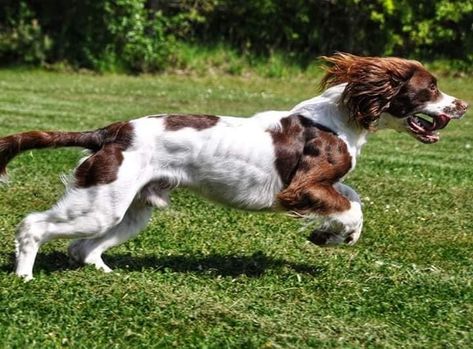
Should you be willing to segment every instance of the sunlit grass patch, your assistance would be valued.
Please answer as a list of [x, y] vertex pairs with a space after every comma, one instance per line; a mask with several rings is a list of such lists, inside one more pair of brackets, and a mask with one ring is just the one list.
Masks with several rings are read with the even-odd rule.
[[[438, 144], [424, 145], [405, 135], [387, 131], [372, 135], [354, 171], [346, 181], [359, 192], [364, 203], [365, 226], [361, 241], [354, 247], [321, 249], [308, 243], [300, 222], [284, 215], [233, 210], [210, 203], [185, 190], [175, 192], [170, 210], [155, 213], [150, 226], [135, 239], [109, 251], [104, 258], [117, 272], [107, 275], [90, 268], [75, 268], [68, 264], [65, 241], [45, 245], [38, 258], [33, 282], [25, 283], [13, 276], [14, 228], [27, 212], [49, 208], [62, 194], [61, 174], [67, 174], [82, 155], [79, 150], [68, 149], [25, 152], [9, 165], [11, 184], [0, 188], [0, 341], [4, 347], [69, 347], [286, 348], [333, 348], [337, 347], [428, 348], [442, 347], [469, 348], [473, 346], [473, 217], [472, 112], [462, 120], [449, 125]], [[171, 75], [132, 77], [113, 75], [100, 76], [3, 69], [0, 73], [0, 135], [32, 129], [84, 130], [98, 128], [114, 121], [163, 112], [188, 112], [246, 116], [265, 109], [286, 109], [317, 93], [317, 78], [270, 78], [238, 76], [183, 76]], [[440, 79], [440, 86], [449, 93], [473, 103], [473, 89], [469, 79]]]

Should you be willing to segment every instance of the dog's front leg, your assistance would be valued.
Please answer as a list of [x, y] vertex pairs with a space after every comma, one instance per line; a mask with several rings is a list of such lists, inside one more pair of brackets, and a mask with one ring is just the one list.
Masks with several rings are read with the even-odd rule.
[[314, 219], [322, 219], [322, 225], [313, 231], [308, 240], [318, 245], [335, 245], [345, 243], [352, 245], [357, 242], [361, 234], [363, 222], [363, 216], [361, 206], [361, 201], [357, 193], [353, 189], [346, 185], [337, 182], [335, 185], [322, 184], [300, 187], [289, 187], [279, 194], [279, 201], [283, 207], [290, 211], [295, 212], [298, 216], [305, 217], [314, 217]]
[[337, 183], [334, 187], [341, 195], [348, 199], [349, 204], [349, 208], [340, 212], [336, 212], [323, 216], [323, 224], [317, 229], [315, 229], [309, 237], [310, 241], [318, 245], [335, 245], [345, 243], [352, 245], [356, 243], [360, 237], [363, 224], [363, 215], [361, 207], [361, 201], [358, 195], [353, 189], [346, 185], [339, 183]]

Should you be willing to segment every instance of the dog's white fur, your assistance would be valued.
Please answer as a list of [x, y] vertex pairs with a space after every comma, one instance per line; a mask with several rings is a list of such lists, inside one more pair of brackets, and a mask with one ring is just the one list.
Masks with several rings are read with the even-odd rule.
[[[186, 128], [170, 132], [165, 130], [163, 118], [145, 117], [131, 121], [135, 135], [133, 145], [124, 152], [124, 159], [118, 173], [118, 178], [113, 183], [86, 188], [69, 187], [61, 200], [48, 211], [29, 214], [19, 227], [16, 235], [17, 257], [16, 274], [28, 279], [32, 278], [32, 270], [37, 251], [41, 244], [56, 238], [80, 239], [70, 244], [69, 251], [71, 257], [82, 263], [92, 264], [105, 271], [112, 271], [102, 260], [101, 255], [104, 251], [123, 242], [136, 235], [147, 223], [151, 215], [150, 203], [159, 208], [164, 208], [168, 205], [169, 189], [160, 187], [154, 180], [166, 178], [171, 187], [188, 187], [209, 198], [236, 207], [252, 210], [274, 208], [276, 195], [284, 186], [274, 166], [275, 158], [273, 142], [268, 130], [280, 128], [280, 119], [294, 113], [300, 113], [314, 121], [335, 131], [346, 144], [354, 161], [366, 139], [367, 131], [351, 127], [346, 111], [339, 101], [344, 86], [340, 85], [327, 90], [321, 95], [304, 102], [289, 111], [269, 111], [257, 114], [250, 118], [222, 116], [216, 126], [202, 130]], [[354, 230], [352, 244], [358, 239], [362, 228], [361, 202], [357, 194], [346, 185], [338, 184], [337, 189], [351, 199], [352, 207], [346, 212], [327, 216], [323, 224], [337, 230], [340, 234], [334, 243], [346, 238], [345, 233]]]
[[[250, 210], [270, 209], [276, 207], [276, 196], [284, 187], [275, 165], [276, 156], [273, 141], [268, 130], [276, 130], [281, 127], [280, 119], [297, 113], [335, 132], [346, 145], [352, 159], [351, 170], [355, 167], [356, 159], [366, 141], [368, 131], [355, 125], [341, 99], [346, 84], [340, 84], [326, 90], [323, 94], [303, 102], [288, 111], [269, 111], [257, 114], [250, 118], [242, 118], [223, 116], [215, 126], [200, 130], [189, 127], [171, 131], [166, 130], [163, 117], [144, 117], [130, 122], [133, 127], [133, 144], [123, 152], [124, 159], [119, 169], [117, 179], [111, 183], [82, 188], [70, 186], [61, 200], [49, 210], [28, 215], [19, 226], [16, 237], [17, 255], [16, 274], [31, 280], [36, 254], [41, 244], [57, 238], [77, 239], [69, 246], [69, 254], [75, 261], [93, 265], [107, 272], [112, 271], [104, 262], [101, 256], [104, 251], [125, 241], [134, 236], [145, 227], [151, 215], [152, 207], [165, 208], [169, 202], [169, 191], [176, 187], [188, 187], [209, 198], [232, 206]], [[354, 190], [340, 182], [334, 188], [349, 200], [350, 208], [343, 212], [333, 213], [323, 217], [322, 226], [335, 232], [327, 243], [355, 242], [360, 238], [363, 222], [360, 198]], [[404, 119], [394, 119], [386, 113], [382, 115], [382, 126], [402, 130], [398, 125]], [[437, 102], [442, 110], [453, 102], [446, 96]], [[428, 108], [439, 107], [432, 105]]]

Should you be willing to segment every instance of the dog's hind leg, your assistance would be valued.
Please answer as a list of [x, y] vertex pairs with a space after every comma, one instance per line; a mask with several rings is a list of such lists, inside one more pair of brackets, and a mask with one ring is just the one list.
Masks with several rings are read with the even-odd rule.
[[40, 245], [48, 241], [60, 238], [72, 239], [83, 238], [94, 238], [99, 237], [121, 222], [127, 210], [134, 198], [133, 190], [122, 191], [123, 182], [113, 182], [115, 183], [87, 188], [79, 188], [71, 189], [52, 209], [42, 212], [29, 214], [18, 227], [16, 237], [16, 247], [17, 257], [16, 274], [31, 280], [34, 261]]
[[32, 279], [32, 271], [35, 259], [39, 248], [42, 242], [42, 235], [43, 223], [47, 214], [45, 213], [32, 213], [25, 218], [18, 227], [17, 230], [15, 242], [16, 252], [16, 274], [26, 280]]
[[19, 226], [16, 236], [16, 245], [17, 257], [16, 274], [27, 279], [32, 278], [33, 265], [39, 248], [45, 242], [59, 238], [74, 239], [89, 239], [101, 237], [120, 223], [139, 191], [148, 180], [149, 172], [143, 169], [143, 164], [150, 160], [138, 152], [125, 152], [121, 143], [106, 145], [83, 161], [75, 171], [75, 180], [64, 196], [54, 207], [47, 211], [28, 215]]
[[32, 278], [32, 272], [35, 258], [40, 245], [48, 241], [60, 238], [71, 239], [89, 239], [100, 238], [121, 222], [140, 189], [148, 180], [149, 173], [143, 170], [143, 162], [148, 160], [140, 156], [141, 153], [131, 152], [127, 153], [115, 148], [113, 144], [93, 154], [79, 165], [75, 172], [75, 181], [63, 197], [54, 207], [47, 211], [28, 215], [20, 225], [16, 235], [17, 259], [16, 274], [27, 279]]
[[147, 224], [152, 214], [152, 207], [140, 200], [135, 200], [128, 209], [121, 222], [101, 236], [96, 238], [76, 240], [71, 243], [68, 249], [69, 254], [72, 260], [81, 264], [89, 264], [93, 265], [98, 269], [108, 272], [113, 271], [104, 263], [101, 254], [110, 248], [118, 245], [137, 235]]
[[27, 279], [32, 279], [32, 271], [37, 252], [42, 244], [48, 241], [59, 238], [84, 238], [99, 236], [118, 223], [122, 219], [117, 216], [106, 217], [106, 215], [89, 213], [73, 218], [71, 217], [67, 218], [58, 214], [53, 209], [48, 211], [28, 215], [22, 222], [17, 230], [16, 239], [16, 253], [17, 257], [16, 270], [16, 274]]

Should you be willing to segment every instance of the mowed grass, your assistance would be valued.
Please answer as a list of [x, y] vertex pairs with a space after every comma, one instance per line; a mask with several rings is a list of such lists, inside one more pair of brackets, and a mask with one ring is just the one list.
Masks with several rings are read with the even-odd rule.
[[[11, 184], [0, 189], [0, 346], [8, 348], [53, 347], [95, 348], [357, 348], [473, 348], [473, 116], [471, 112], [462, 121], [449, 124], [438, 144], [424, 145], [405, 135], [387, 131], [372, 135], [347, 183], [359, 192], [364, 202], [365, 226], [361, 241], [354, 247], [320, 248], [305, 241], [310, 232], [304, 229], [301, 222], [282, 214], [241, 212], [210, 203], [185, 190], [174, 192], [171, 209], [155, 213], [149, 226], [137, 238], [107, 252], [105, 259], [116, 272], [104, 275], [90, 267], [76, 268], [68, 265], [65, 241], [52, 242], [42, 247], [35, 268], [35, 281], [25, 283], [13, 275], [14, 228], [28, 212], [48, 209], [62, 194], [60, 175], [69, 173], [82, 154], [77, 148], [26, 152], [9, 165]], [[243, 116], [267, 109], [286, 109], [317, 93], [317, 78], [272, 79], [219, 76], [207, 77], [170, 76], [166, 75], [147, 77], [99, 76], [0, 69], [0, 135], [32, 129], [86, 130], [101, 127], [109, 123], [154, 113], [185, 112]], [[473, 85], [468, 78], [440, 78], [441, 89], [473, 103]]]

